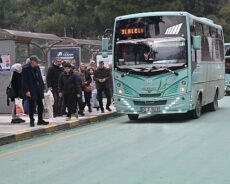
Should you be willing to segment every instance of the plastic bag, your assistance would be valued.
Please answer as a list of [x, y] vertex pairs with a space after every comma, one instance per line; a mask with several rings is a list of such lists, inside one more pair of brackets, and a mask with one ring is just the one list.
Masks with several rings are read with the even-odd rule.
[[53, 106], [54, 104], [54, 99], [53, 94], [50, 89], [49, 91], [48, 89], [47, 93], [44, 94], [50, 95], [49, 96], [51, 105]]
[[15, 99], [16, 114], [17, 115], [23, 115], [24, 114], [24, 110], [23, 106], [22, 99], [18, 98]]
[[53, 118], [53, 108], [54, 100], [52, 92], [50, 90], [46, 93], [44, 93], [43, 106], [43, 118], [46, 119]]

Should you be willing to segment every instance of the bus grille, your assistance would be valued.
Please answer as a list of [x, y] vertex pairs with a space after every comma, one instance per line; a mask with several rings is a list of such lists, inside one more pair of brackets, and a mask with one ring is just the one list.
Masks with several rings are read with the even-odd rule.
[[161, 95], [161, 93], [157, 93], [153, 94], [139, 94], [140, 97], [160, 97]]
[[152, 106], [161, 105], [165, 105], [167, 102], [167, 100], [161, 100], [159, 101], [134, 101], [134, 105], [145, 106]]

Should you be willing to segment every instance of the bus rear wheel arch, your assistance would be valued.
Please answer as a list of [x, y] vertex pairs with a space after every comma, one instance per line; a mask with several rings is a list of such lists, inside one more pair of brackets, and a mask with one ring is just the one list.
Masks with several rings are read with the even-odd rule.
[[214, 96], [213, 101], [212, 103], [211, 101], [211, 103], [207, 105], [208, 110], [211, 111], [216, 111], [218, 108], [218, 89], [217, 89]]

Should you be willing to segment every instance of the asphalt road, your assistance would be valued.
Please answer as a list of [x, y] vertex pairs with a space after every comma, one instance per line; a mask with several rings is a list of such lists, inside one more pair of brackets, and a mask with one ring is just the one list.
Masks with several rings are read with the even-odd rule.
[[230, 178], [230, 97], [226, 97], [219, 102], [219, 109], [215, 112], [204, 112], [200, 119], [192, 120], [185, 115], [170, 115], [141, 117], [141, 120], [130, 122], [126, 116], [113, 119], [108, 121], [54, 134], [3, 146], [0, 147], [0, 183], [3, 184], [116, 184], [230, 184]]

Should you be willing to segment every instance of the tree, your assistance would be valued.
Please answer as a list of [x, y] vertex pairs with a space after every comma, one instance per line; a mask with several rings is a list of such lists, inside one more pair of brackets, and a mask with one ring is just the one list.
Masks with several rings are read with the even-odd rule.
[[66, 31], [68, 35], [77, 38], [86, 38], [88, 37], [95, 38], [103, 32], [107, 28], [113, 28], [115, 17], [127, 14], [135, 13], [159, 11], [187, 11], [197, 16], [213, 18], [216, 23], [223, 25], [226, 37], [230, 41], [228, 36], [230, 32], [230, 0], [193, 0], [189, 1], [185, 0], [138, 0], [128, 0], [124, 1], [116, 0], [43, 0], [0, 0], [0, 24], [2, 28], [14, 29], [18, 30], [44, 32], [56, 34], [60, 36], [64, 36]]

